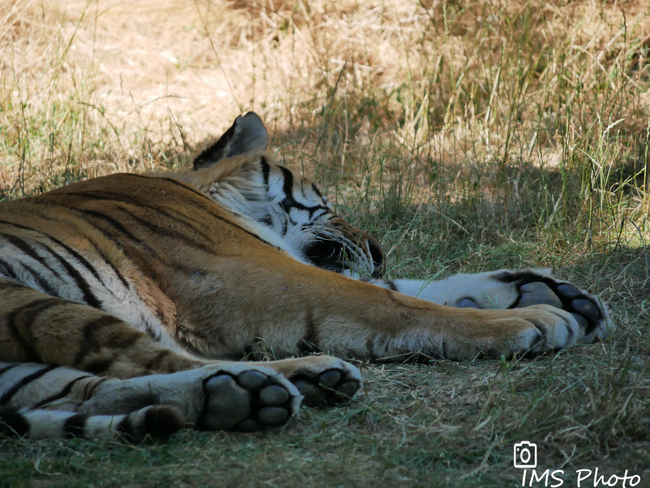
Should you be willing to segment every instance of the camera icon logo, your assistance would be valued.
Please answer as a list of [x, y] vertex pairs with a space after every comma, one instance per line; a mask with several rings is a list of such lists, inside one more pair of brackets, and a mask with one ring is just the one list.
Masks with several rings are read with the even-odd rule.
[[513, 460], [515, 468], [524, 469], [534, 469], [537, 465], [537, 444], [526, 441], [523, 441], [514, 445], [514, 455]]

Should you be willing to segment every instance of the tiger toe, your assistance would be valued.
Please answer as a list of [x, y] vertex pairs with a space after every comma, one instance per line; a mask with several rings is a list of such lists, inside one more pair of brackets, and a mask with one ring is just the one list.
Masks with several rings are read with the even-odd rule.
[[551, 305], [543, 304], [521, 309], [522, 315], [520, 319], [524, 319], [526, 326], [515, 335], [511, 343], [511, 353], [518, 354], [535, 355], [575, 346], [579, 339], [584, 336], [585, 324], [572, 314]]

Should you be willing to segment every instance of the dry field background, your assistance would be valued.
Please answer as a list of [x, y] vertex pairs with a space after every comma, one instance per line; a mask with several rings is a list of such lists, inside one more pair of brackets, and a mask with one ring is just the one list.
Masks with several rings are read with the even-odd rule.
[[457, 272], [541, 265], [601, 296], [611, 307], [618, 329], [609, 341], [531, 360], [446, 362], [418, 365], [363, 364], [366, 390], [350, 406], [325, 411], [305, 410], [285, 432], [241, 435], [185, 432], [164, 443], [137, 446], [76, 440], [41, 442], [0, 439], [0, 486], [521, 486], [521, 473], [512, 466], [513, 443], [525, 440], [538, 443], [540, 468], [563, 469], [566, 486], [576, 486], [576, 469], [599, 469], [601, 475], [637, 474], [650, 487], [650, 377], [648, 225], [648, 145], [650, 105], [650, 6], [644, 1], [596, 1], [396, 0], [365, 2], [350, 0], [173, 1], [169, 0], [99, 1], [3, 0], [0, 9], [0, 198], [15, 198], [101, 174], [183, 165], [240, 113], [255, 109], [266, 121], [281, 159], [318, 181], [344, 216], [381, 237], [389, 256], [391, 277], [438, 277]]

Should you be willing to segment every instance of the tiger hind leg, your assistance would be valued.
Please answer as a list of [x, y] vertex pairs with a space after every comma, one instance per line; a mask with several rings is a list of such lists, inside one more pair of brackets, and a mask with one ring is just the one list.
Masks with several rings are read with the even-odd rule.
[[301, 396], [298, 390], [277, 371], [252, 364], [201, 360], [179, 354], [133, 326], [101, 310], [82, 304], [50, 296], [10, 280], [0, 279], [0, 361], [5, 361], [6, 370], [0, 366], [0, 407], [37, 410], [42, 409], [48, 404], [51, 408], [86, 415], [128, 415], [151, 405], [169, 405], [177, 408], [191, 427], [207, 430], [256, 430], [285, 425], [298, 408]]
[[302, 397], [295, 386], [274, 369], [244, 363], [222, 363], [216, 362], [199, 368], [166, 375], [154, 375], [105, 382], [99, 385], [91, 400], [87, 401], [81, 411], [117, 411], [125, 402], [125, 395], [137, 400], [163, 405], [171, 405], [179, 408], [186, 418], [188, 426], [201, 430], [253, 431], [283, 427], [298, 410]]
[[13, 362], [29, 362], [70, 367], [102, 376], [125, 378], [146, 375], [153, 373], [171, 373], [203, 366], [205, 362], [179, 354], [144, 332], [110, 314], [87, 305], [51, 296], [13, 281], [0, 278], [0, 361]]
[[90, 439], [103, 439], [119, 437], [132, 442], [139, 442], [148, 437], [155, 439], [168, 437], [182, 428], [185, 423], [185, 419], [180, 410], [170, 406], [149, 406], [131, 413], [123, 415], [87, 415], [66, 411], [57, 411], [37, 409], [33, 410], [27, 409], [4, 408], [0, 409], [0, 435], [24, 437], [35, 439], [48, 439], [82, 437]]
[[165, 437], [183, 427], [207, 430], [248, 431], [284, 427], [297, 410], [302, 398], [295, 386], [277, 371], [244, 363], [215, 363], [194, 369], [165, 375], [159, 374], [127, 379], [102, 378], [69, 368], [30, 363], [0, 363], [0, 419], [6, 423], [5, 431], [37, 438], [81, 436], [94, 438], [121, 435], [136, 441], [147, 435], [154, 437]]

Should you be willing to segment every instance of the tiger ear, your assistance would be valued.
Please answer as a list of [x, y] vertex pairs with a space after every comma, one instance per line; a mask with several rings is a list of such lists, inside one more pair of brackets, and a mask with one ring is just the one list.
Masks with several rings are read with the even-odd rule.
[[212, 166], [222, 159], [228, 158], [247, 153], [263, 151], [267, 149], [269, 139], [267, 129], [259, 116], [252, 111], [243, 116], [238, 116], [231, 127], [223, 134], [217, 142], [210, 146], [199, 154], [194, 161], [194, 170], [205, 168]]

